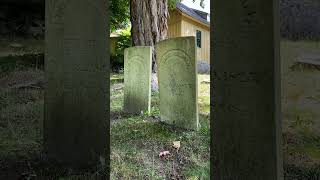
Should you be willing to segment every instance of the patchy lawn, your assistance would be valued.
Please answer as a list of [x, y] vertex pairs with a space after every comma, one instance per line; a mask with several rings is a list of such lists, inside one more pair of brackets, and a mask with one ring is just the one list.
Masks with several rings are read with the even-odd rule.
[[[111, 111], [111, 163], [112, 167], [111, 174], [112, 179], [135, 179], [140, 178], [153, 179], [176, 178], [180, 177], [192, 179], [199, 177], [205, 179], [209, 179], [209, 104], [210, 102], [209, 97], [202, 96], [209, 96], [209, 86], [208, 82], [204, 82], [200, 83], [199, 94], [199, 102], [201, 97], [203, 97], [200, 103], [200, 121], [202, 128], [199, 132], [189, 131], [173, 128], [163, 123], [159, 122], [159, 111], [158, 107], [159, 103], [158, 94], [154, 93], [152, 96], [152, 113], [150, 117], [143, 114], [136, 116], [127, 115], [122, 112], [123, 102], [123, 74], [111, 74]], [[23, 177], [29, 178], [66, 179], [94, 179], [95, 172], [74, 172], [68, 169], [62, 169], [57, 167], [53, 164], [49, 164], [40, 160], [42, 147], [42, 141], [41, 130], [43, 115], [43, 75], [42, 71], [33, 69], [26, 67], [9, 71], [2, 75], [0, 79], [0, 179], [17, 179]], [[164, 150], [169, 150], [171, 155], [164, 158], [159, 158], [159, 153]], [[181, 146], [178, 151], [172, 147], [172, 141], [181, 141]], [[203, 78], [208, 81], [208, 76], [201, 75], [199, 79]]]
[[[199, 103], [201, 130], [197, 132], [178, 129], [159, 122], [159, 103], [158, 94], [152, 93], [152, 112], [150, 116], [143, 115], [131, 116], [122, 112], [123, 102], [123, 74], [111, 74], [111, 81], [111, 166], [111, 179], [161, 179], [169, 178], [198, 179], [198, 177], [209, 178], [209, 118], [210, 114], [209, 75], [199, 75]], [[25, 67], [24, 63], [16, 63], [6, 62], [6, 66], [0, 65], [0, 179], [17, 179], [23, 177], [50, 179], [95, 179], [94, 175], [98, 172], [75, 172], [68, 169], [62, 169], [55, 165], [40, 161], [42, 145], [41, 127], [43, 115], [43, 87], [41, 82], [43, 78], [42, 68], [32, 61], [32, 65]], [[282, 61], [282, 72], [283, 132], [283, 146], [285, 179], [320, 179], [320, 117], [319, 110], [320, 97], [319, 93], [320, 81], [320, 70], [293, 66], [292, 60], [299, 54], [298, 52], [309, 49], [319, 49], [320, 43], [310, 42], [283, 42], [281, 51]], [[159, 153], [165, 149], [172, 153], [166, 158], [159, 158]], [[181, 146], [178, 152], [172, 146], [173, 141], [181, 141]]]
[[[111, 175], [112, 179], [136, 179], [140, 178], [153, 179], [167, 179], [172, 178], [176, 179], [180, 178], [187, 179], [209, 179], [209, 144], [210, 140], [209, 123], [210, 106], [209, 87], [209, 75], [199, 75], [199, 102], [201, 130], [198, 132], [181, 130], [159, 122], [159, 101], [157, 92], [152, 94], [152, 112], [150, 117], [143, 114], [136, 116], [131, 116], [122, 113], [123, 99], [123, 85], [118, 81], [112, 80], [111, 89], [111, 113], [112, 117], [111, 136], [111, 165], [112, 163]], [[170, 151], [171, 155], [166, 158], [160, 158], [159, 153], [166, 150]], [[180, 141], [182, 147], [177, 151], [172, 146], [174, 141]], [[111, 79], [121, 79], [122, 75], [113, 75]]]

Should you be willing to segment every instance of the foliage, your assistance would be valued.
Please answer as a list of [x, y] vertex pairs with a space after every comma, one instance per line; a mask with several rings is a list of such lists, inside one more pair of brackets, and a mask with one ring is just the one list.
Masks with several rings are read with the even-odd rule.
[[113, 32], [118, 29], [126, 28], [129, 24], [130, 14], [130, 8], [129, 4], [130, 0], [110, 0], [111, 17], [110, 22], [111, 22], [110, 27], [111, 31]]
[[124, 57], [124, 49], [125, 49], [131, 46], [132, 42], [131, 39], [131, 33], [130, 28], [131, 30], [130, 26], [129, 28], [119, 31], [120, 35], [117, 40], [116, 45], [116, 52], [115, 56], [111, 56], [111, 61], [112, 69], [118, 71], [123, 67]]
[[176, 3], [182, 1], [180, 0], [168, 0], [168, 6], [170, 10], [171, 10], [175, 9], [176, 5]]
[[118, 55], [122, 55], [123, 57], [124, 49], [130, 47], [131, 45], [131, 29], [130, 27], [126, 29], [120, 31], [120, 36], [117, 41], [116, 48], [116, 54]]

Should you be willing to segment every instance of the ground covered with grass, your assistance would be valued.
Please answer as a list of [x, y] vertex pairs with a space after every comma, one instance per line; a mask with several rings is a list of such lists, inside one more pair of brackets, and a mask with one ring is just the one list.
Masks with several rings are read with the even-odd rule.
[[[209, 94], [209, 75], [199, 75], [199, 96], [200, 116], [201, 130], [198, 132], [179, 129], [171, 127], [159, 121], [159, 102], [158, 93], [152, 93], [152, 111], [151, 115], [142, 114], [135, 116], [123, 113], [122, 109], [123, 105], [123, 74], [112, 74], [111, 79], [111, 172], [111, 179], [197, 179], [200, 177], [203, 179], [209, 179], [209, 105], [210, 101]], [[0, 75], [0, 179], [16, 179], [20, 178], [31, 179], [94, 179], [95, 172], [75, 172], [69, 169], [57, 168], [55, 164], [50, 164], [41, 160], [42, 141], [41, 130], [43, 118], [43, 75], [43, 71], [28, 67], [12, 69]], [[159, 153], [166, 150], [170, 152], [170, 155], [160, 158]], [[174, 141], [180, 141], [180, 148], [177, 149], [172, 146]]]
[[[209, 136], [210, 96], [209, 85], [210, 79], [208, 75], [199, 75], [199, 112], [201, 127], [200, 131], [187, 131], [169, 126], [159, 121], [159, 98], [157, 93], [152, 93], [152, 115], [141, 114], [135, 116], [123, 113], [123, 74], [112, 74], [110, 78], [111, 106], [111, 179], [209, 179]], [[43, 116], [43, 69], [37, 63], [33, 63], [29, 66], [19, 63], [8, 63], [4, 65], [0, 63], [1, 70], [0, 74], [0, 179], [72, 179], [94, 179], [99, 172], [84, 171], [79, 173], [69, 169], [64, 169], [54, 164], [41, 161], [42, 138], [41, 131]], [[320, 176], [320, 146], [319, 127], [317, 111], [303, 110], [297, 101], [305, 100], [319, 102], [318, 96], [310, 97], [319, 86], [318, 85], [309, 92], [300, 92], [301, 86], [289, 87], [289, 75], [297, 75], [296, 71], [283, 75], [284, 98], [283, 129], [283, 147], [285, 179], [306, 179], [317, 180]], [[170, 155], [160, 158], [159, 153], [163, 151], [169, 151]], [[173, 142], [181, 142], [178, 150], [173, 147]], [[307, 82], [303, 87], [309, 87]], [[283, 55], [293, 53], [289, 51]], [[301, 80], [297, 84], [305, 82]], [[311, 107], [317, 107], [313, 103]], [[292, 58], [283, 57], [287, 60]]]
[[282, 130], [283, 134], [283, 138], [284, 160], [287, 171], [290, 171], [293, 177], [302, 177], [299, 179], [320, 179], [320, 115], [319, 111], [320, 105], [320, 70], [319, 66], [306, 63], [297, 63], [297, 61], [304, 61], [306, 57], [315, 57], [319, 52], [320, 45], [319, 41], [298, 41], [294, 42], [288, 41], [281, 41], [281, 56], [282, 90], [282, 106], [283, 126]]
[[[111, 160], [112, 165], [111, 172], [112, 179], [137, 179], [141, 178], [150, 179], [209, 179], [209, 144], [210, 140], [209, 123], [210, 108], [209, 75], [199, 75], [199, 96], [200, 122], [201, 128], [200, 132], [190, 131], [174, 128], [159, 121], [159, 93], [152, 93], [152, 111], [151, 115], [147, 115], [143, 114], [135, 116], [122, 113], [123, 101], [123, 85], [121, 80], [124, 76], [115, 74], [111, 78], [111, 116], [112, 120], [111, 133]], [[171, 154], [163, 158], [158, 156], [161, 151], [169, 151]], [[176, 150], [173, 146], [173, 141], [180, 141], [180, 148]]]

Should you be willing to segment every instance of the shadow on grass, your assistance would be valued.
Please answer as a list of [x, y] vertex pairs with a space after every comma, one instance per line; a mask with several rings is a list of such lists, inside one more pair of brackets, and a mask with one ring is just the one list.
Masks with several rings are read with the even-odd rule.
[[285, 163], [284, 168], [284, 178], [287, 180], [316, 180], [320, 179], [320, 166], [316, 167], [309, 168], [293, 166], [291, 165], [286, 165]]
[[87, 169], [71, 169], [67, 168], [62, 164], [51, 161], [45, 161], [39, 158], [40, 156], [39, 154], [35, 154], [27, 158], [11, 159], [2, 159], [0, 162], [0, 179], [16, 180], [39, 179], [53, 179], [51, 180], [59, 179], [63, 179], [65, 178], [70, 179], [74, 178], [81, 179], [102, 179], [102, 177], [106, 177], [107, 173], [104, 169], [97, 168]]

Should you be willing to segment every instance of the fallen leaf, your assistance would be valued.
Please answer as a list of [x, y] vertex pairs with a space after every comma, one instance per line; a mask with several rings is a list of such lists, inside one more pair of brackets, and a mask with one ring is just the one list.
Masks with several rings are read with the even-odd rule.
[[175, 149], [179, 149], [180, 147], [180, 141], [173, 141], [173, 146]]
[[160, 151], [159, 157], [164, 157], [162, 156], [170, 155], [170, 152], [168, 151], [162, 151], [161, 153]]

